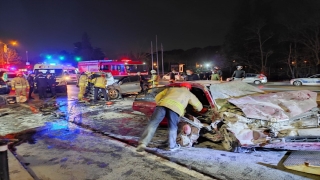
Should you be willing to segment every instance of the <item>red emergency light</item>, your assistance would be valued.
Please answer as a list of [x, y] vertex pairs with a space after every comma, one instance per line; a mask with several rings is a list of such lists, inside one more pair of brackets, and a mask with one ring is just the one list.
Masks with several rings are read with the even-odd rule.
[[120, 61], [124, 62], [128, 62], [133, 61], [128, 59], [124, 59]]

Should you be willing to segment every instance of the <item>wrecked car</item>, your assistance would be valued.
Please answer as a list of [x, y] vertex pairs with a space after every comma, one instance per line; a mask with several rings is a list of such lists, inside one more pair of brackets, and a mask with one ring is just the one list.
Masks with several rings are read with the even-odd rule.
[[[307, 90], [270, 93], [265, 92], [249, 84], [239, 81], [227, 82], [205, 81], [188, 82], [192, 87], [191, 92], [202, 102], [204, 109], [200, 112], [196, 112], [190, 105], [186, 109], [186, 116], [181, 118], [181, 121], [186, 122], [192, 127], [196, 127], [201, 130], [199, 133], [201, 137], [213, 142], [220, 143], [226, 150], [236, 152], [239, 147], [259, 147], [280, 149], [293, 150], [320, 150], [320, 116], [316, 101], [317, 93]], [[164, 87], [150, 89], [144, 93], [138, 94], [133, 104], [133, 109], [150, 117], [156, 105], [154, 97], [165, 88], [175, 87], [179, 87], [180, 83], [174, 83]], [[163, 120], [160, 125], [165, 125], [167, 121]], [[195, 121], [189, 117], [195, 117]], [[189, 122], [184, 120], [189, 118]], [[199, 120], [201, 125], [197, 121]]]

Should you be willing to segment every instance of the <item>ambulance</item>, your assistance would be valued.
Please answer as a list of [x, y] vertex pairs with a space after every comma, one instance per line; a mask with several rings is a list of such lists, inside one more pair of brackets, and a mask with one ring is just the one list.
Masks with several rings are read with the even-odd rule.
[[65, 80], [69, 83], [77, 83], [78, 78], [80, 75], [80, 74], [77, 68], [74, 67], [70, 65], [64, 65], [63, 68], [63, 72]]
[[67, 93], [67, 84], [66, 77], [63, 72], [64, 72], [64, 67], [63, 65], [49, 64], [35, 64], [34, 67], [34, 72], [37, 77], [41, 71], [44, 75], [49, 74], [53, 74], [56, 78], [56, 88], [57, 92], [66, 93]]

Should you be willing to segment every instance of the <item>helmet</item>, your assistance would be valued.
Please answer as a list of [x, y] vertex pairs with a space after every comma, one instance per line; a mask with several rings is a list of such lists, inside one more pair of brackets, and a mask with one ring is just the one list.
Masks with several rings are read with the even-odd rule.
[[242, 69], [244, 67], [242, 66], [238, 66], [236, 67]]
[[152, 70], [150, 71], [152, 74], [156, 73], [156, 70]]
[[191, 84], [187, 83], [182, 83], [181, 82], [180, 87], [185, 87], [189, 89], [190, 91], [192, 87]]

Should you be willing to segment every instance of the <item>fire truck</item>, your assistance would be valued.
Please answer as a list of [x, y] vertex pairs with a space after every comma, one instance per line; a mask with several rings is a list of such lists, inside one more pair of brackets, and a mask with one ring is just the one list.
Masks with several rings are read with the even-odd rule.
[[90, 71], [91, 72], [98, 72], [100, 71], [105, 72], [109, 72], [114, 76], [125, 76], [136, 75], [137, 72], [141, 72], [141, 75], [148, 75], [148, 68], [146, 64], [144, 62], [140, 61], [135, 61], [124, 59], [126, 60], [95, 60], [78, 62], [78, 68], [80, 72]]

